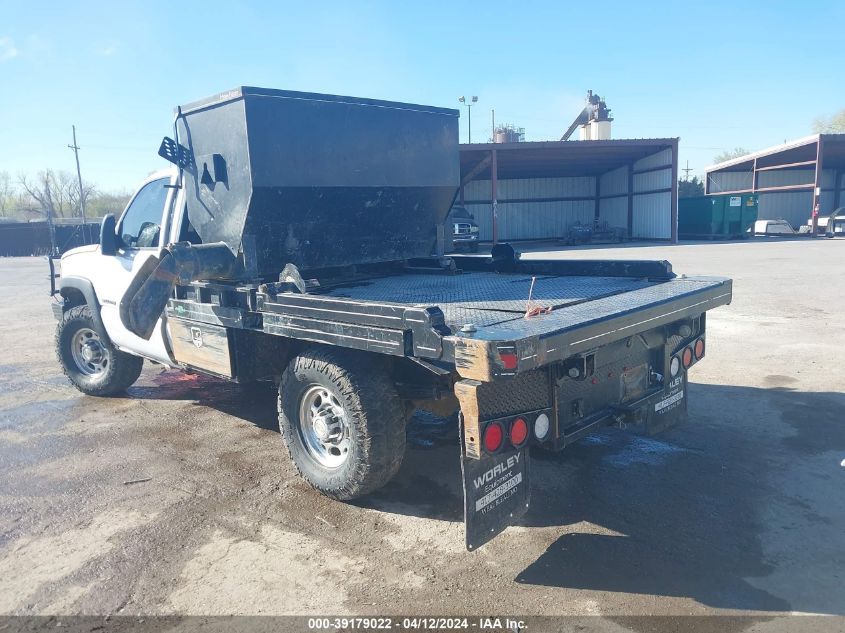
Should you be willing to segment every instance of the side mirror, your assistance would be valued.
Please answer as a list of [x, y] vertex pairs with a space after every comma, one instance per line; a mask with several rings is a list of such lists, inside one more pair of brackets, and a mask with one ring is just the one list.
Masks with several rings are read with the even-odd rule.
[[101, 252], [103, 255], [112, 256], [116, 255], [117, 251], [116, 220], [114, 214], [107, 214], [102, 219], [100, 233], [100, 242]]

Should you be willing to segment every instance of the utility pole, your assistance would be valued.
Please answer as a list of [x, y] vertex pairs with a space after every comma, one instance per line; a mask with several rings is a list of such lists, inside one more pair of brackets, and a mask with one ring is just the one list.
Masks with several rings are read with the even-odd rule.
[[73, 144], [67, 146], [74, 151], [78, 178], [79, 190], [79, 210], [82, 220], [82, 224], [86, 225], [86, 219], [84, 203], [84, 194], [78, 153], [79, 147], [77, 144], [75, 126], [75, 125], [72, 126], [73, 134]]
[[683, 178], [687, 181], [689, 181], [689, 174], [692, 170], [693, 169], [689, 168], [689, 163], [687, 159], [686, 164], [686, 168], [685, 168], [681, 170], [685, 172], [685, 178]]

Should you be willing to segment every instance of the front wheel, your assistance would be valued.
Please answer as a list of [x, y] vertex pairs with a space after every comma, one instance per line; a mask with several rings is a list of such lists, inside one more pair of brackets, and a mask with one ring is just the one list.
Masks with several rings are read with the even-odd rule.
[[292, 360], [283, 374], [279, 388], [278, 410], [280, 431], [292, 460], [301, 476], [320, 492], [335, 499], [350, 500], [367, 494], [385, 485], [399, 469], [405, 450], [405, 410], [381, 358], [359, 352], [315, 348], [304, 352]]
[[108, 396], [123, 392], [137, 380], [143, 367], [143, 359], [120, 351], [100, 336], [88, 305], [74, 307], [65, 312], [57, 328], [55, 343], [57, 356], [65, 374], [73, 385], [83, 393], [96, 396]]

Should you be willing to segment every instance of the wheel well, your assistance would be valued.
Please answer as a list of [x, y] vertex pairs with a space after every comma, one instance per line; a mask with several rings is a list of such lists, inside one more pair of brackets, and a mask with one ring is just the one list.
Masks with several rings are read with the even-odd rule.
[[65, 308], [66, 310], [72, 307], [86, 304], [86, 299], [82, 292], [78, 289], [70, 287], [61, 289], [61, 294], [64, 299], [66, 304]]

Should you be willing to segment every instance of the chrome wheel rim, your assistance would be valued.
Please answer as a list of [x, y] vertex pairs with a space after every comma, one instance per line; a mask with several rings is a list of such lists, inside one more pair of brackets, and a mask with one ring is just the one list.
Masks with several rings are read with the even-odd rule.
[[89, 376], [96, 376], [106, 371], [108, 364], [108, 355], [98, 334], [89, 328], [81, 328], [74, 335], [71, 341], [71, 353], [75, 364], [80, 371]]
[[348, 458], [351, 447], [351, 442], [348, 416], [336, 396], [323, 386], [314, 384], [308, 387], [301, 398], [299, 410], [299, 433], [304, 446], [311, 457], [324, 468], [335, 469], [343, 465]]

